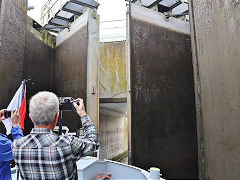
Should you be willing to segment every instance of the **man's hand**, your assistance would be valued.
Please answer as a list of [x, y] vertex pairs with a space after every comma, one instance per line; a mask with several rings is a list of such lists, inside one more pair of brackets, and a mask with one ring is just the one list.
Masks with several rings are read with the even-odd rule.
[[13, 128], [17, 126], [19, 126], [20, 117], [19, 112], [19, 110], [14, 110], [16, 111], [11, 111], [11, 115], [12, 125]]
[[77, 113], [78, 113], [80, 117], [82, 117], [86, 115], [85, 107], [83, 101], [83, 99], [79, 98], [77, 99], [76, 99], [79, 103], [79, 107], [74, 101], [73, 104], [74, 106], [77, 111]]
[[1, 121], [6, 119], [4, 116], [4, 111], [7, 109], [4, 109], [0, 110], [0, 123]]

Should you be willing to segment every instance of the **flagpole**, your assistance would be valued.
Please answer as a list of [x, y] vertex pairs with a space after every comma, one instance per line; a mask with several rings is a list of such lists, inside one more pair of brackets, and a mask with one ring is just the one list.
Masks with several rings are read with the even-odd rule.
[[23, 87], [23, 91], [22, 96], [23, 94], [22, 99], [23, 100], [24, 99], [25, 91], [26, 79], [23, 79], [22, 83]]
[[[23, 90], [22, 95], [22, 100], [23, 100], [25, 95], [25, 91], [26, 79], [23, 79], [22, 83], [23, 87], [23, 88], [22, 92]], [[17, 173], [17, 180], [19, 180], [20, 175], [20, 171], [17, 169], [19, 168], [16, 169]], [[28, 81], [28, 80], [27, 79], [27, 81]]]
[[23, 85], [23, 95], [22, 99], [23, 99], [25, 94], [25, 90], [26, 82], [30, 81], [31, 80], [33, 79], [31, 78], [29, 79], [25, 80], [27, 79], [23, 79], [22, 83]]

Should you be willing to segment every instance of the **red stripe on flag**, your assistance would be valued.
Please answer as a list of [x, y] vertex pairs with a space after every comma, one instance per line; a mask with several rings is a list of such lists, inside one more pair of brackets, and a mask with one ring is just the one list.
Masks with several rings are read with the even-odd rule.
[[20, 119], [19, 125], [20, 125], [22, 132], [24, 129], [24, 121], [26, 113], [26, 91], [25, 91], [23, 100], [19, 110], [19, 114], [21, 118]]

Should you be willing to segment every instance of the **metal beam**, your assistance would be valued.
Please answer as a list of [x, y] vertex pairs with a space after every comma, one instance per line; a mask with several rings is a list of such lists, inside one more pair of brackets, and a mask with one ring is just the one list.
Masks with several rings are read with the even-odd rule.
[[87, 3], [83, 2], [80, 0], [81, 1], [75, 0], [70, 0], [70, 2], [80, 5], [85, 6], [91, 8], [98, 8], [99, 4], [98, 2], [97, 5], [98, 6], [94, 6]]
[[63, 9], [62, 7], [62, 10], [67, 12], [72, 13], [76, 15], [81, 16], [82, 14], [82, 13], [68, 9], [64, 7]]
[[45, 29], [48, 31], [55, 33], [59, 33], [59, 31], [55, 31], [51, 29]]
[[58, 28], [59, 27], [63, 26], [65, 25], [54, 23], [49, 21], [48, 24], [55, 26]]
[[66, 18], [61, 16], [56, 15], [54, 18], [60, 19], [65, 21], [70, 22], [70, 18]]
[[179, 0], [179, 1], [174, 4], [170, 7], [170, 11], [171, 10], [173, 9], [183, 3]]
[[127, 103], [127, 98], [100, 98], [99, 101], [99, 103]]
[[36, 30], [40, 30], [44, 29], [51, 32], [58, 33], [60, 31], [57, 31], [53, 30], [59, 28], [57, 27], [52, 27], [50, 28], [43, 27], [39, 28], [36, 28]]
[[166, 18], [172, 17], [177, 18], [184, 16], [189, 15], [189, 13], [187, 9], [186, 11], [180, 14], [176, 14], [168, 13], [164, 14], [166, 15]]

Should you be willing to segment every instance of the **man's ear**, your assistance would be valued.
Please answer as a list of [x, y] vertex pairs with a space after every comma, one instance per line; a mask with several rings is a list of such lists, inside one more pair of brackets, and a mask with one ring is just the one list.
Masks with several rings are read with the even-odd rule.
[[54, 122], [55, 126], [57, 124], [59, 116], [59, 112], [57, 112], [56, 116], [55, 114]]
[[32, 119], [30, 114], [29, 113], [29, 117], [33, 123], [34, 123]]

